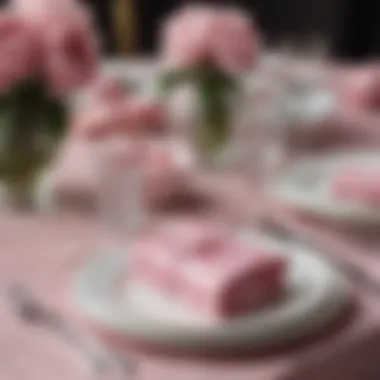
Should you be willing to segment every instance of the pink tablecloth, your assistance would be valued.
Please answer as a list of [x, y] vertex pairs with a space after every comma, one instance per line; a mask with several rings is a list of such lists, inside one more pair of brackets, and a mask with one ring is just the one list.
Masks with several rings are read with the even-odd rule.
[[[379, 380], [380, 370], [376, 360], [380, 354], [380, 300], [365, 289], [357, 287], [355, 292], [358, 302], [358, 308], [353, 320], [340, 331], [302, 347], [274, 355], [252, 358], [243, 361], [209, 362], [139, 354], [139, 370], [136, 378], [146, 379], [217, 380], [272, 380], [289, 379], [357, 380], [359, 371], [366, 373], [365, 380]], [[99, 251], [107, 238], [105, 231], [93, 220], [64, 215], [37, 218], [3, 215], [0, 227], [0, 285], [4, 291], [12, 283], [26, 284], [37, 297], [61, 311], [70, 318], [73, 314], [66, 296], [67, 281], [75, 269], [88, 258]], [[0, 378], [9, 380], [60, 379], [82, 380], [95, 378], [83, 356], [52, 333], [43, 328], [25, 325], [14, 317], [3, 298], [0, 303], [0, 351]], [[116, 380], [117, 376], [109, 378]]]
[[[357, 312], [350, 323], [343, 329], [331, 335], [295, 349], [261, 357], [252, 357], [248, 360], [222, 362], [181, 359], [134, 353], [139, 360], [139, 368], [135, 379], [160, 380], [312, 380], [376, 380], [380, 379], [380, 367], [377, 362], [380, 355], [380, 298], [365, 287], [354, 286], [357, 302]], [[69, 277], [77, 267], [92, 255], [97, 253], [107, 239], [107, 234], [94, 220], [62, 214], [54, 216], [37, 218], [3, 215], [0, 224], [0, 286], [5, 293], [9, 285], [16, 283], [26, 284], [34, 295], [61, 312], [76, 325], [81, 326], [67, 301], [66, 287]], [[39, 326], [26, 325], [13, 316], [4, 296], [0, 302], [0, 380], [41, 380], [60, 379], [80, 380], [96, 378], [84, 356], [68, 345], [53, 333]], [[232, 196], [224, 211], [237, 218], [241, 218], [241, 210], [236, 205], [253, 205], [260, 200], [253, 195], [229, 189]], [[351, 254], [353, 264], [364, 269], [374, 264]], [[110, 380], [118, 380], [117, 376], [109, 376]], [[244, 207], [248, 216], [251, 212]]]

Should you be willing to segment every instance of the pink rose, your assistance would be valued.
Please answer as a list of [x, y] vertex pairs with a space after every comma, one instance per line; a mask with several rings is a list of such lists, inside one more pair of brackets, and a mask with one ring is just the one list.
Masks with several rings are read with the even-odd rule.
[[259, 52], [259, 40], [253, 24], [244, 13], [233, 9], [213, 8], [206, 6], [188, 6], [177, 12], [165, 22], [162, 38], [162, 46], [164, 59], [170, 68], [181, 69], [193, 68], [207, 64], [211, 64], [223, 71], [236, 74], [252, 66], [258, 58]]
[[178, 12], [174, 13], [172, 17], [168, 19], [164, 26], [162, 38], [162, 47], [165, 61], [170, 67], [180, 69], [191, 68], [208, 61], [210, 57], [209, 42], [212, 31], [212, 24], [214, 17], [214, 12], [210, 7], [187, 7]]
[[65, 94], [87, 84], [98, 75], [98, 42], [95, 35], [90, 15], [84, 7], [72, 0], [14, 0], [13, 8], [21, 17], [31, 24], [42, 41], [44, 52], [44, 66], [43, 71], [47, 78], [53, 92], [59, 94]]
[[98, 62], [99, 62], [97, 42], [92, 29], [84, 19], [74, 23], [70, 23], [59, 25], [52, 25], [51, 30], [46, 36], [45, 42], [46, 54], [46, 73], [54, 92], [61, 93], [67, 93], [87, 84], [93, 80], [98, 74]]
[[0, 63], [0, 91], [3, 92], [9, 90], [11, 86], [23, 79], [34, 74], [38, 66], [39, 48], [38, 42], [33, 33], [24, 22], [24, 21], [11, 13], [0, 12], [0, 50], [1, 54]]
[[215, 21], [213, 36], [214, 40], [212, 46], [213, 53], [216, 64], [219, 68], [228, 73], [235, 74], [251, 68], [258, 58], [260, 49], [260, 44], [255, 30], [253, 24], [243, 12], [232, 10], [228, 11], [226, 10], [220, 12]]
[[347, 106], [369, 111], [380, 111], [380, 66], [375, 66], [371, 66], [353, 69], [351, 72], [347, 73], [343, 81], [343, 98]]
[[[52, 17], [56, 20], [61, 17], [63, 19], [78, 17], [79, 13], [77, 12], [81, 6], [77, 0], [11, 0], [11, 9], [14, 11], [24, 19], [37, 24], [45, 24], [49, 23], [49, 18]], [[73, 13], [73, 9], [75, 9], [76, 13]]]

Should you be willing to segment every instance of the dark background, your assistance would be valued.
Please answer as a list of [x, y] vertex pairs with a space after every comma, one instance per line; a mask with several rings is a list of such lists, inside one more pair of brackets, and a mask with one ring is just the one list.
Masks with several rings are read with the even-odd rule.
[[[331, 43], [331, 50], [335, 56], [353, 60], [360, 60], [380, 56], [380, 0], [240, 0], [229, 2], [221, 0], [208, 1], [208, 2], [233, 4], [241, 6], [256, 17], [266, 37], [271, 41], [278, 41], [282, 36], [299, 37], [318, 34], [326, 36]], [[155, 50], [157, 31], [161, 19], [171, 10], [179, 5], [191, 1], [171, 0], [135, 0], [136, 10], [138, 21], [139, 53], [149, 53]], [[108, 16], [112, 0], [86, 0], [97, 12], [99, 25], [106, 37], [106, 49], [108, 53], [114, 52], [111, 22]]]
[[[271, 42], [279, 41], [284, 36], [295, 38], [312, 35], [324, 35], [329, 39], [334, 56], [352, 60], [361, 60], [380, 57], [380, 0], [239, 0], [233, 1], [215, 0], [206, 2], [223, 3], [242, 6], [256, 18], [266, 38]], [[183, 3], [188, 3], [192, 1], [180, 0], [133, 0], [136, 8], [136, 33], [138, 37], [137, 46], [133, 53], [142, 54], [148, 54], [155, 51], [157, 39], [157, 30], [160, 22], [165, 15], [173, 9]], [[111, 8], [114, 0], [82, 0], [94, 10], [97, 23], [102, 35], [105, 52], [110, 55], [114, 55], [118, 53], [115, 42], [115, 33], [111, 13]], [[4, 4], [5, 0], [0, 0]]]

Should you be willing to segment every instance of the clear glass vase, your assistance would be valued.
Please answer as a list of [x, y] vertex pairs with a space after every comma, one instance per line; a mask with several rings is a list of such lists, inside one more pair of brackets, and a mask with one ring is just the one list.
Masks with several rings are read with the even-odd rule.
[[240, 125], [240, 105], [238, 101], [238, 96], [230, 98], [226, 105], [226, 107], [220, 120], [210, 120], [197, 109], [194, 112], [192, 123], [187, 125], [187, 139], [194, 155], [194, 158], [198, 168], [210, 174], [224, 174], [229, 173], [235, 169], [239, 161], [239, 156], [241, 152], [239, 146], [238, 137]]
[[209, 171], [223, 171], [232, 168], [234, 156], [232, 140], [233, 130], [233, 126], [230, 120], [219, 124], [210, 125], [208, 121], [201, 118], [193, 127], [191, 139], [192, 149], [195, 155], [197, 164], [203, 169]]
[[58, 140], [57, 136], [45, 132], [31, 119], [28, 126], [22, 125], [14, 125], [7, 123], [2, 123], [0, 130], [0, 182], [2, 187], [5, 192], [5, 200], [12, 209], [19, 210], [30, 211], [35, 209], [35, 188], [41, 172], [45, 166], [49, 164], [54, 153]]

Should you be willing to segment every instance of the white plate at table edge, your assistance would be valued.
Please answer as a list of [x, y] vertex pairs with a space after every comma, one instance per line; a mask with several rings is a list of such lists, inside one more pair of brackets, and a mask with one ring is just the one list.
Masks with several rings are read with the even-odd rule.
[[[273, 182], [269, 184], [269, 192], [275, 199], [297, 211], [326, 220], [346, 225], [361, 225], [365, 226], [376, 225], [380, 225], [380, 206], [377, 210], [372, 207], [348, 201], [344, 201], [329, 195], [327, 188], [327, 172], [335, 168], [343, 163], [347, 164], [347, 162], [355, 163], [359, 160], [366, 163], [370, 161], [377, 162], [380, 166], [380, 151], [354, 151], [350, 152], [321, 154], [301, 158], [294, 162], [286, 169]], [[299, 172], [307, 173], [307, 178], [300, 179]], [[326, 181], [324, 190], [320, 182], [322, 176], [322, 181]], [[315, 173], [318, 170], [324, 172], [326, 175]], [[317, 187], [312, 185], [313, 182], [318, 183]]]
[[[326, 260], [310, 249], [288, 244], [291, 272], [288, 282], [289, 299], [259, 312], [236, 319], [221, 325], [205, 325], [199, 324], [191, 325], [171, 323], [146, 315], [142, 318], [138, 313], [129, 312], [121, 292], [114, 291], [120, 286], [120, 278], [127, 263], [127, 254], [113, 254], [103, 255], [93, 260], [77, 272], [70, 283], [69, 296], [75, 307], [89, 319], [107, 331], [115, 333], [119, 336], [142, 342], [174, 349], [192, 349], [213, 350], [241, 348], [265, 348], [282, 344], [314, 334], [335, 320], [345, 309], [350, 302], [351, 296], [347, 282]], [[155, 304], [149, 312], [155, 314]], [[145, 299], [146, 293], [138, 295]], [[146, 303], [151, 304], [149, 298]]]

